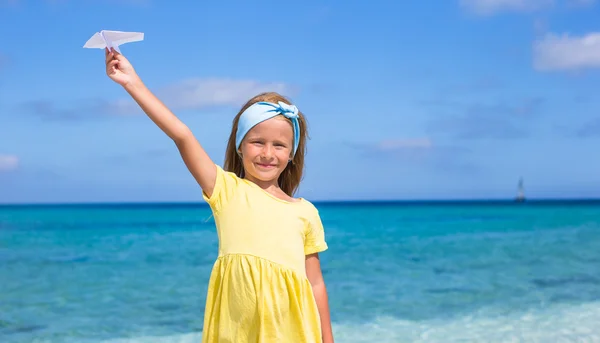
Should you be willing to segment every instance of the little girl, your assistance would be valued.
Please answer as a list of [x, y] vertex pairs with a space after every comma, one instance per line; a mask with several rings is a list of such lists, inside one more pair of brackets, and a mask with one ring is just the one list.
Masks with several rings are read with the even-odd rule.
[[215, 164], [207, 154], [186, 125], [182, 122], [146, 88], [127, 59], [116, 51], [106, 49], [106, 71], [109, 77], [125, 89], [154, 123], [174, 141], [188, 169], [202, 189], [204, 198], [211, 207], [215, 219], [219, 241], [219, 252], [210, 277], [206, 302], [202, 340], [206, 343], [218, 342], [247, 343], [263, 342], [276, 343], [333, 342], [326, 288], [321, 271], [318, 253], [327, 249], [323, 228], [317, 209], [308, 200], [293, 197], [302, 177], [307, 135], [306, 122], [301, 112], [285, 98], [275, 93], [260, 94], [249, 100], [235, 117], [225, 156], [224, 169]]

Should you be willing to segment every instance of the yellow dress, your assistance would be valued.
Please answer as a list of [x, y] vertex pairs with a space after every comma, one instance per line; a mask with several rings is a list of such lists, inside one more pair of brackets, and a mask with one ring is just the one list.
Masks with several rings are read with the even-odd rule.
[[305, 255], [326, 250], [323, 227], [317, 209], [305, 199], [295, 202], [289, 202], [279, 199], [263, 190], [259, 186], [217, 166], [216, 183], [211, 197], [203, 196], [213, 211], [219, 239], [219, 253], [211, 274], [207, 295], [202, 338], [203, 343], [272, 343], [306, 343], [321, 342], [321, 328], [318, 310], [311, 287], [305, 271]]

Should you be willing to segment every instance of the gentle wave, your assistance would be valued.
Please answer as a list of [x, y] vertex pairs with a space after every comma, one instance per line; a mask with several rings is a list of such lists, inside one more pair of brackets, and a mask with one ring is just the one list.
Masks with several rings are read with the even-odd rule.
[[353, 325], [347, 324], [337, 325], [334, 329], [337, 341], [351, 343], [377, 342], [382, 343], [415, 342], [445, 343], [460, 342], [513, 343], [541, 343], [582, 342], [589, 343], [600, 342], [600, 327], [597, 322], [600, 317], [600, 303], [588, 303], [583, 305], [556, 306], [519, 313], [514, 313], [499, 315], [481, 315], [473, 314], [447, 320], [438, 320], [417, 322], [402, 320], [390, 317], [381, 317], [374, 321], [364, 324]]
[[[600, 302], [569, 306], [555, 306], [526, 312], [494, 315], [474, 314], [446, 320], [418, 321], [401, 320], [393, 317], [380, 317], [373, 321], [363, 324], [347, 323], [333, 324], [336, 341], [348, 343], [364, 343], [369, 342], [388, 343], [411, 342], [450, 343], [454, 342], [519, 343], [573, 342], [590, 343], [600, 342], [600, 327], [597, 322], [600, 317]], [[103, 343], [196, 343], [201, 340], [201, 332], [163, 336], [150, 336], [114, 339], [101, 341]], [[52, 343], [48, 339], [33, 343]]]

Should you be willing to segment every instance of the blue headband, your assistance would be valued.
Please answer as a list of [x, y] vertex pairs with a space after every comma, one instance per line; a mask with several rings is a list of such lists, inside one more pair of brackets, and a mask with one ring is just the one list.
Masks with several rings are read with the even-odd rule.
[[259, 102], [255, 103], [246, 109], [241, 115], [238, 122], [238, 127], [236, 137], [236, 149], [239, 149], [241, 142], [250, 129], [256, 125], [266, 120], [281, 114], [290, 119], [292, 123], [294, 135], [293, 145], [294, 143], [293, 154], [294, 156], [299, 145], [300, 131], [298, 117], [298, 110], [296, 106], [287, 104], [283, 102], [279, 101], [277, 105], [269, 102]]

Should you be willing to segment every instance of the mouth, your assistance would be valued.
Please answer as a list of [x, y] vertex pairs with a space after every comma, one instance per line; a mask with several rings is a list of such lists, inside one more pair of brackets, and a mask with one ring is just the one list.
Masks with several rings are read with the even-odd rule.
[[271, 169], [277, 167], [273, 164], [270, 164], [256, 163], [256, 165], [263, 169]]

